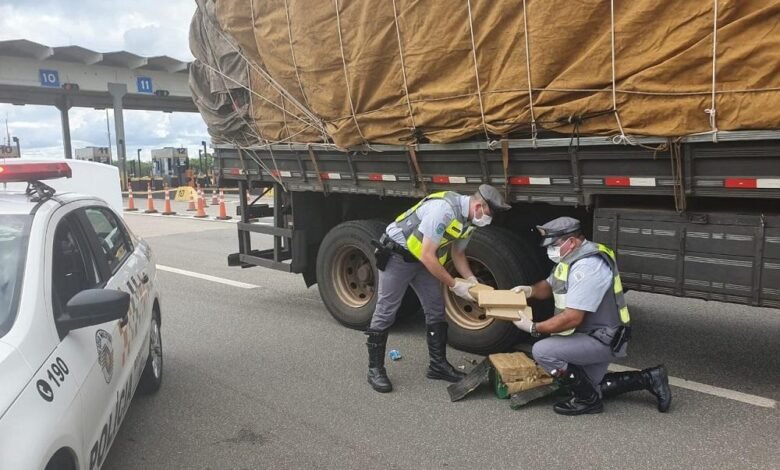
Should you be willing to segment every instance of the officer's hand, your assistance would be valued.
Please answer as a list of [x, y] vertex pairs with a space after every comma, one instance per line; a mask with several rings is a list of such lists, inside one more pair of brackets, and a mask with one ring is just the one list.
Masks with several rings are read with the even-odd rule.
[[478, 279], [474, 276], [471, 276], [466, 279], [467, 283], [468, 282], [473, 286], [478, 284], [479, 283]]
[[451, 291], [460, 297], [467, 300], [471, 301], [475, 301], [474, 297], [470, 294], [469, 289], [474, 286], [467, 281], [462, 279], [455, 279], [455, 285], [449, 288]]
[[525, 294], [526, 298], [528, 298], [532, 297], [533, 291], [533, 286], [520, 285], [511, 289], [512, 292], [517, 293], [521, 293], [521, 292]]
[[[519, 311], [520, 320], [513, 321], [514, 325], [519, 329], [527, 333], [531, 333], [531, 328], [534, 322], [526, 316], [522, 311]], [[521, 287], [528, 287], [526, 286], [518, 286]]]

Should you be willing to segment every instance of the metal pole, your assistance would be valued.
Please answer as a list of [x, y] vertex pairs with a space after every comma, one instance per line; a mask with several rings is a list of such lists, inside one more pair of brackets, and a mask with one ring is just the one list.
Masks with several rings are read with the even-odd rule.
[[[207, 159], [208, 154], [207, 149], [207, 145], [206, 141], [202, 141], [201, 143], [203, 146], [203, 158]], [[202, 159], [200, 164], [201, 168], [201, 173], [203, 172], [202, 163]]]
[[[142, 149], [138, 148], [140, 149], [137, 149], [137, 154], [138, 172], [138, 176], [139, 178], [142, 177], [141, 163], [140, 154]], [[151, 173], [150, 176], [151, 178]]]
[[64, 153], [65, 159], [72, 159], [73, 157], [72, 153], [71, 138], [69, 120], [69, 114], [70, 102], [67, 97], [62, 96], [58, 101], [56, 106], [59, 110], [61, 115], [61, 120], [63, 140]]
[[115, 125], [115, 131], [117, 142], [117, 153], [119, 165], [120, 179], [120, 184], [123, 191], [127, 190], [126, 152], [125, 141], [123, 115], [123, 97], [127, 92], [127, 85], [122, 83], [108, 83], [108, 90], [113, 99], [113, 105]]
[[17, 151], [17, 155], [20, 159], [21, 158], [20, 143], [19, 138], [15, 136], [11, 139], [15, 142]]
[[106, 124], [108, 141], [109, 157], [109, 165], [112, 165], [111, 148], [112, 146], [110, 128], [109, 123], [109, 117], [108, 110], [106, 107], [105, 111], [106, 117]]

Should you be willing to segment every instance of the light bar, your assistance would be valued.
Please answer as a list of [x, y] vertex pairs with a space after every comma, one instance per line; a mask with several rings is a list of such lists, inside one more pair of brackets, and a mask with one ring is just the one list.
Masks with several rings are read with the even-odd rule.
[[0, 182], [20, 182], [41, 181], [65, 177], [72, 178], [72, 171], [69, 165], [64, 162], [53, 162], [19, 163], [15, 162], [13, 163], [0, 163]]

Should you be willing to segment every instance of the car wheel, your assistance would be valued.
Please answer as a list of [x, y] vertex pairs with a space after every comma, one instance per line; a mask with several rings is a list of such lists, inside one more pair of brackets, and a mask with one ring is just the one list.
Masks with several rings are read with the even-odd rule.
[[138, 386], [140, 392], [144, 394], [150, 394], [159, 390], [162, 384], [163, 374], [163, 351], [160, 326], [161, 324], [159, 312], [155, 311], [153, 315], [152, 323], [150, 331], [149, 350], [149, 355]]

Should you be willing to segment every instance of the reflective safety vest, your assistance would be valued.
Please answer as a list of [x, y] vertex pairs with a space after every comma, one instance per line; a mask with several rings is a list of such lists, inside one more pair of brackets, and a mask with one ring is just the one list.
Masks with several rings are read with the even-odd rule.
[[476, 227], [470, 224], [467, 217], [462, 216], [460, 200], [462, 196], [455, 192], [448, 191], [431, 194], [397, 217], [395, 222], [400, 228], [405, 239], [407, 250], [418, 259], [421, 259], [422, 253], [423, 234], [418, 230], [421, 220], [416, 211], [423, 204], [432, 200], [443, 200], [450, 205], [455, 215], [454, 219], [445, 228], [437, 250], [437, 256], [440, 264], [444, 265], [447, 261], [449, 256], [449, 245], [455, 241], [469, 239]]
[[[630, 316], [623, 292], [622, 283], [617, 268], [614, 251], [604, 245], [586, 241], [579, 249], [567, 256], [555, 267], [551, 286], [554, 297], [555, 305], [554, 314], [558, 314], [566, 310], [566, 296], [570, 267], [577, 261], [590, 256], [600, 256], [609, 266], [612, 272], [613, 280], [613, 290], [621, 324], [628, 327], [630, 323]], [[574, 328], [555, 334], [562, 335], [570, 335], [575, 332]]]

